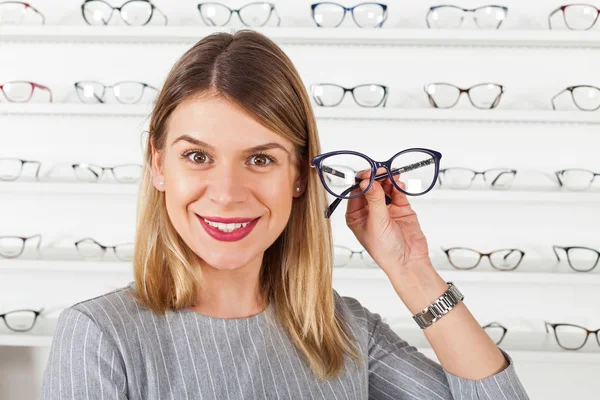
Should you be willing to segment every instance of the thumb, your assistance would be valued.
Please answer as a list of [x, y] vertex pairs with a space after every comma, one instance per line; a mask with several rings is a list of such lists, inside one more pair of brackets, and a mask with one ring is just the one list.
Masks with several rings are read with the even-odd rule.
[[[370, 213], [372, 212], [380, 217], [384, 217], [388, 215], [388, 212], [385, 201], [385, 193], [380, 183], [374, 180], [371, 187], [364, 195], [366, 199], [369, 206]], [[369, 183], [369, 180], [365, 179], [360, 182], [360, 186], [361, 190], [365, 190]]]

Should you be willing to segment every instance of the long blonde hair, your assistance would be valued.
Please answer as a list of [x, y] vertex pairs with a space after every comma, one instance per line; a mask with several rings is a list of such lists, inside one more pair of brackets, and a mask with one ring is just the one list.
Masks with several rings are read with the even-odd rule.
[[190, 306], [197, 296], [202, 278], [197, 263], [198, 257], [182, 240], [171, 223], [166, 211], [164, 193], [154, 189], [152, 177], [152, 144], [158, 152], [164, 148], [169, 116], [178, 105], [191, 97], [206, 93], [215, 93], [235, 103], [265, 126], [293, 143], [300, 169], [307, 168], [307, 189], [301, 196], [294, 199], [290, 218], [284, 231], [265, 252], [260, 273], [260, 289], [266, 294], [277, 318], [318, 379], [328, 380], [343, 372], [345, 353], [355, 360], [360, 358], [355, 341], [335, 304], [332, 282], [333, 248], [330, 222], [322, 215], [327, 203], [327, 196], [314, 170], [308, 168], [311, 158], [321, 153], [315, 118], [303, 83], [293, 64], [283, 51], [267, 37], [254, 31], [242, 30], [234, 34], [216, 33], [204, 38], [184, 54], [172, 68], [159, 95], [151, 117], [145, 155], [145, 166], [138, 202], [136, 245], [134, 257], [135, 299], [144, 306], [161, 315], [169, 309], [178, 310]]

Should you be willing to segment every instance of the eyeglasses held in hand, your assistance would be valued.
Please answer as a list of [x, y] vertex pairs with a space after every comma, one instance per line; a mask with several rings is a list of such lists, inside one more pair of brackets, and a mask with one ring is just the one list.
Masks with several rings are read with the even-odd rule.
[[462, 94], [466, 93], [472, 105], [477, 108], [482, 109], [492, 109], [497, 107], [505, 88], [501, 85], [493, 83], [484, 83], [478, 84], [466, 89], [447, 83], [432, 83], [424, 86], [424, 90], [428, 97], [430, 104], [436, 108], [452, 108], [457, 104]]
[[478, 28], [483, 29], [498, 29], [507, 16], [508, 8], [503, 6], [491, 5], [482, 6], [477, 8], [467, 9], [452, 5], [431, 6], [426, 16], [426, 21], [428, 28], [453, 29], [460, 27], [464, 23], [465, 14], [469, 13], [473, 13], [473, 18]]
[[41, 243], [42, 236], [39, 234], [27, 237], [11, 236], [0, 236], [0, 257], [12, 259], [21, 256], [25, 250], [26, 244], [29, 240], [36, 241], [37, 239], [36, 250], [39, 250]]
[[356, 104], [362, 107], [374, 107], [385, 106], [387, 101], [388, 91], [387, 86], [376, 84], [363, 84], [350, 88], [346, 88], [337, 84], [319, 83], [310, 86], [312, 96], [317, 105], [325, 107], [334, 107], [339, 105], [343, 100], [347, 92], [351, 93]]
[[48, 92], [49, 97], [49, 102], [52, 102], [52, 94], [51, 90], [47, 87], [34, 82], [20, 81], [12, 81], [0, 85], [0, 90], [4, 95], [5, 98], [10, 102], [24, 103], [30, 101], [32, 97], [35, 90], [37, 89]]
[[381, 3], [369, 2], [360, 3], [352, 7], [346, 7], [340, 4], [333, 2], [320, 2], [311, 5], [312, 17], [318, 27], [337, 27], [341, 25], [347, 13], [351, 13], [353, 19], [356, 25], [362, 28], [381, 28], [387, 18], [387, 5]]
[[466, 189], [471, 187], [477, 175], [481, 175], [486, 183], [495, 189], [509, 189], [517, 173], [517, 171], [513, 169], [495, 168], [482, 171], [477, 171], [466, 168], [445, 168], [440, 170], [439, 180], [441, 185], [454, 189]]
[[552, 97], [551, 101], [553, 110], [556, 110], [555, 99], [565, 92], [570, 92], [574, 104], [582, 111], [595, 111], [600, 109], [600, 88], [589, 85], [578, 85], [576, 86], [571, 86], [564, 89], [556, 95]]
[[108, 89], [113, 93], [114, 97], [121, 103], [126, 104], [134, 104], [140, 102], [147, 88], [157, 95], [158, 89], [152, 86], [142, 82], [128, 81], [119, 82], [113, 85], [107, 85], [94, 81], [82, 81], [74, 83], [76, 92], [80, 100], [84, 103], [106, 103], [105, 95]]
[[73, 164], [72, 167], [77, 178], [83, 181], [90, 182], [95, 182], [99, 180], [105, 171], [110, 171], [115, 180], [120, 183], [134, 183], [140, 180], [143, 167], [139, 164], [125, 164], [112, 167], [103, 167], [96, 165], [84, 163], [80, 163], [78, 164]]
[[600, 176], [600, 173], [596, 173], [589, 170], [581, 169], [566, 169], [564, 170], [556, 171], [555, 174], [561, 187], [565, 187], [566, 189], [576, 191], [580, 191], [588, 189], [592, 184], [596, 177], [596, 176]]
[[585, 345], [590, 335], [595, 335], [598, 344], [600, 347], [600, 329], [594, 330], [590, 330], [579, 325], [560, 323], [553, 323], [545, 322], [546, 332], [549, 333], [549, 328], [553, 329], [556, 340], [560, 347], [566, 350], [579, 350]]
[[525, 252], [518, 249], [501, 249], [487, 253], [483, 253], [469, 248], [457, 247], [446, 249], [442, 248], [452, 266], [457, 269], [464, 270], [468, 270], [473, 269], [478, 266], [482, 258], [487, 257], [492, 267], [498, 270], [504, 271], [508, 271], [516, 269], [524, 258]]
[[27, 332], [33, 329], [38, 318], [42, 314], [43, 309], [37, 310], [30, 310], [25, 309], [21, 310], [15, 310], [2, 314], [0, 314], [0, 318], [4, 320], [5, 324], [11, 331], [18, 332]]
[[105, 246], [91, 238], [85, 238], [74, 243], [81, 257], [87, 260], [100, 260], [104, 258], [108, 249], [112, 249], [117, 258], [122, 261], [130, 261], [133, 259], [134, 243], [124, 243], [111, 246]]
[[557, 250], [563, 250], [566, 254], [569, 266], [574, 270], [578, 272], [588, 272], [593, 270], [597, 266], [600, 259], [600, 252], [593, 249], [592, 248], [576, 246], [565, 247], [553, 245], [553, 250], [559, 262], [561, 259]]
[[366, 250], [354, 251], [346, 247], [335, 245], [334, 248], [334, 267], [342, 267], [348, 265], [355, 254], [359, 254], [362, 261], [368, 266], [372, 267], [377, 265], [373, 259], [370, 256]]
[[25, 164], [32, 164], [36, 166], [35, 178], [38, 180], [41, 163], [38, 161], [25, 160], [13, 158], [0, 158], [0, 181], [12, 181], [16, 180], [21, 177]]
[[233, 9], [223, 4], [215, 2], [198, 3], [198, 9], [202, 19], [207, 26], [224, 26], [228, 24], [233, 14], [237, 14], [241, 22], [248, 27], [261, 27], [266, 25], [270, 20], [273, 15], [277, 18], [277, 26], [280, 25], [281, 20], [273, 3], [265, 2], [255, 2], [249, 3], [237, 9]]
[[164, 20], [164, 25], [168, 25], [168, 19], [165, 14], [161, 11], [152, 3], [148, 0], [133, 0], [127, 1], [119, 7], [114, 7], [102, 0], [85, 0], [81, 7], [84, 20], [90, 25], [108, 25], [115, 11], [119, 14], [120, 18], [128, 25], [135, 26], [143, 26], [148, 24], [156, 13], [160, 15]]
[[[326, 190], [337, 199], [325, 210], [325, 217], [329, 218], [343, 199], [352, 199], [360, 196], [370, 189], [374, 180], [389, 178], [396, 189], [407, 195], [416, 196], [422, 195], [428, 192], [433, 188], [438, 177], [440, 159], [442, 155], [438, 151], [420, 148], [411, 148], [397, 153], [387, 161], [376, 161], [359, 152], [347, 150], [329, 152], [314, 157], [311, 163], [311, 168], [317, 168], [320, 179]], [[364, 191], [357, 190], [362, 179], [369, 179], [369, 184]], [[332, 166], [345, 166], [347, 170], [337, 170]], [[384, 173], [376, 174], [380, 168], [386, 169]], [[386, 204], [390, 204], [391, 200], [386, 194]], [[348, 171], [362, 171], [357, 174]], [[400, 187], [400, 182], [405, 187]], [[332, 180], [335, 184], [329, 184]]]
[[24, 25], [28, 24], [45, 25], [45, 19], [44, 15], [28, 3], [17, 1], [5, 1], [0, 3], [0, 25]]
[[501, 343], [505, 336], [508, 329], [497, 322], [492, 322], [482, 327], [488, 335], [494, 342], [497, 346]]
[[567, 5], [562, 5], [550, 13], [548, 20], [549, 29], [553, 29], [552, 18], [560, 13], [567, 28], [571, 30], [589, 30], [595, 25], [598, 19], [598, 15], [600, 14], [600, 9], [588, 4], [569, 4]]

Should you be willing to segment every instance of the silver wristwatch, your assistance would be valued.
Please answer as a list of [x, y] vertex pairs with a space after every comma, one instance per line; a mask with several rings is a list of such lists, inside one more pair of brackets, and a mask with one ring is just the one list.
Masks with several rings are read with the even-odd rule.
[[452, 282], [446, 282], [449, 286], [446, 292], [422, 311], [414, 315], [413, 318], [421, 329], [423, 329], [431, 325], [451, 310], [455, 306], [464, 299], [463, 294], [456, 288]]

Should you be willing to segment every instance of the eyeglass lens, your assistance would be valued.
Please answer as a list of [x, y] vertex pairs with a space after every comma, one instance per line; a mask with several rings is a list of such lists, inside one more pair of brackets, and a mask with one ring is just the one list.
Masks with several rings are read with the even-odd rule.
[[495, 344], [499, 344], [502, 340], [505, 333], [504, 329], [501, 327], [497, 325], [490, 324], [490, 325], [483, 327], [484, 330], [488, 335], [494, 342]]
[[44, 19], [42, 15], [23, 2], [4, 2], [0, 4], [0, 25], [40, 25], [44, 23]]
[[559, 173], [560, 179], [562, 183], [567, 189], [576, 191], [588, 189], [591, 185], [595, 178], [595, 174], [591, 171], [580, 169], [567, 169], [569, 170], [560, 171]]
[[[575, 325], [565, 324], [561, 324], [554, 327], [555, 336], [559, 345], [564, 348], [568, 350], [577, 350], [583, 347], [587, 340], [588, 335], [586, 330], [583, 328]], [[595, 334], [596, 338], [599, 345], [600, 345], [600, 337], [598, 337], [598, 333]]]
[[27, 310], [9, 312], [4, 315], [4, 320], [9, 329], [18, 332], [25, 332], [31, 330], [36, 322], [37, 316], [35, 312]]
[[[356, 25], [362, 28], [372, 28], [381, 26], [385, 19], [385, 10], [380, 4], [372, 3], [362, 3], [352, 8], [352, 15]], [[336, 3], [328, 3], [318, 4], [313, 10], [313, 18], [318, 25], [324, 27], [338, 27], [343, 21], [346, 13], [344, 7]]]
[[585, 4], [572, 4], [564, 8], [563, 13], [564, 21], [568, 28], [574, 30], [586, 30], [591, 28], [596, 22], [598, 18], [598, 8]]

